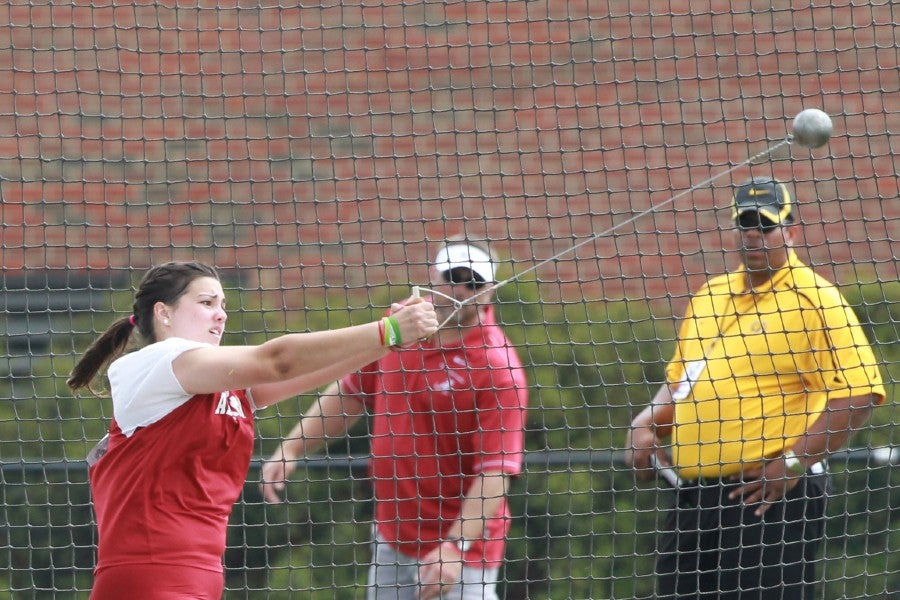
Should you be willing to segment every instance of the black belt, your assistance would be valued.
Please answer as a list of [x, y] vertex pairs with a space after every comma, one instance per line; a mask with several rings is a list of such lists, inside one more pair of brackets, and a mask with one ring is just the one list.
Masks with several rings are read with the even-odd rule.
[[[680, 477], [674, 467], [657, 467], [657, 474], [667, 482], [671, 487], [676, 489], [719, 486], [739, 484], [741, 483], [739, 479], [732, 479], [731, 476], [714, 478], [706, 477], [699, 477], [695, 479], [687, 480]], [[827, 473], [824, 462], [819, 462], [808, 466], [805, 474], [819, 475]]]

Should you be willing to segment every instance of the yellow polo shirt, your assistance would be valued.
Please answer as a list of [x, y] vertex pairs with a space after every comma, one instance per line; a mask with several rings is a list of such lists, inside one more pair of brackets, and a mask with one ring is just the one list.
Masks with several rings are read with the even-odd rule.
[[681, 326], [675, 355], [665, 371], [676, 404], [672, 437], [674, 464], [683, 478], [724, 477], [741, 472], [742, 465], [757, 464], [765, 458], [782, 454], [818, 417], [830, 399], [874, 393], [884, 399], [885, 393], [879, 368], [858, 320], [836, 287], [803, 264], [791, 250], [787, 265], [775, 273], [765, 289], [748, 290], [745, 270], [713, 278], [693, 296]]

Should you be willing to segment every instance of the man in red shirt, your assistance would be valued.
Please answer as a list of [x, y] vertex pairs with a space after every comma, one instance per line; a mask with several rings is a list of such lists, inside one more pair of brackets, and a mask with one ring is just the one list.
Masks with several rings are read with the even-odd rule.
[[439, 332], [416, 347], [397, 351], [328, 387], [263, 467], [261, 488], [267, 501], [278, 502], [286, 478], [296, 469], [296, 461], [343, 433], [367, 411], [372, 415], [370, 472], [375, 496], [375, 536], [367, 600], [408, 600], [434, 598], [493, 599], [510, 519], [506, 498], [508, 478], [521, 472], [528, 383], [515, 351], [495, 320], [488, 285], [495, 281], [494, 261], [487, 249], [467, 241], [450, 241], [440, 249], [430, 270], [432, 297], [439, 322], [447, 321]]

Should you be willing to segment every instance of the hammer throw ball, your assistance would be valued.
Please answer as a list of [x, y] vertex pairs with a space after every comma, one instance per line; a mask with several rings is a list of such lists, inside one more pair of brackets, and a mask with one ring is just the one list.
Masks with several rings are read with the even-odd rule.
[[829, 116], [823, 111], [816, 109], [806, 109], [797, 114], [793, 121], [793, 141], [804, 147], [812, 149], [821, 147], [828, 143], [833, 131], [833, 125]]

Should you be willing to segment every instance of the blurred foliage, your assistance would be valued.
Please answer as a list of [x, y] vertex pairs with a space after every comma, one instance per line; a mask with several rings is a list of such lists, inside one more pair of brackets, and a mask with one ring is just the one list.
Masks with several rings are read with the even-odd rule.
[[[108, 311], [76, 312], [57, 318], [50, 344], [29, 357], [29, 372], [0, 379], [0, 394], [9, 399], [0, 406], [0, 460], [3, 466], [3, 494], [0, 598], [52, 597], [87, 598], [94, 558], [95, 533], [83, 457], [108, 426], [111, 408], [107, 397], [85, 395], [73, 400], [64, 383], [74, 359], [106, 325], [130, 306], [130, 291], [110, 294]], [[677, 321], [664, 307], [637, 300], [609, 302], [543, 303], [536, 283], [522, 282], [500, 288], [496, 305], [500, 319], [527, 367], [531, 396], [526, 448], [533, 452], [613, 451], [622, 447], [632, 415], [646, 404], [662, 380], [665, 361], [671, 353]], [[513, 484], [510, 501], [514, 517], [500, 592], [508, 598], [639, 598], [652, 596], [654, 532], [661, 528], [668, 494], [651, 484], [637, 484], [632, 474], [614, 461], [588, 464], [574, 460], [569, 464], [531, 464]], [[300, 468], [287, 488], [288, 503], [264, 505], [256, 485], [258, 474], [256, 461], [232, 518], [227, 555], [228, 598], [362, 599], [368, 561], [371, 523], [370, 489], [364, 473], [338, 465]], [[900, 508], [900, 475], [882, 464], [833, 464], [836, 496], [830, 502], [825, 567], [828, 598], [882, 597], [886, 593], [900, 593], [900, 530], [895, 519]], [[372, 320], [389, 304], [395, 290], [387, 288], [371, 291], [369, 308], [352, 307], [347, 299], [327, 297], [304, 311], [271, 310], [260, 293], [228, 291], [232, 307], [226, 343], [257, 343], [285, 331], [319, 330]], [[854, 439], [853, 446], [875, 448], [897, 444], [894, 398], [900, 370], [900, 282], [852, 286], [843, 290], [872, 340], [888, 386], [888, 402], [876, 411], [871, 426]], [[257, 414], [259, 457], [268, 455], [314, 398], [311, 393]], [[368, 446], [364, 425], [345, 440], [335, 441], [328, 453], [364, 455]]]

